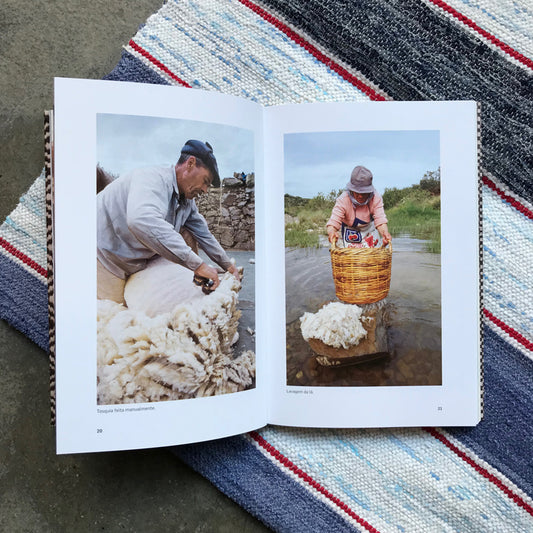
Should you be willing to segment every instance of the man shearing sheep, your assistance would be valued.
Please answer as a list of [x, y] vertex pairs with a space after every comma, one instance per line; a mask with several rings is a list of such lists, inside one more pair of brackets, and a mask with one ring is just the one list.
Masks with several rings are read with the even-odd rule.
[[205, 219], [198, 211], [194, 199], [201, 194], [206, 194], [210, 186], [220, 187], [220, 180], [217, 163], [211, 145], [197, 140], [188, 140], [183, 147], [178, 161], [174, 166], [143, 168], [132, 171], [116, 179], [97, 195], [97, 299], [108, 299], [124, 304], [124, 287], [128, 276], [145, 268], [151, 257], [160, 256], [189, 268], [196, 275], [213, 281], [212, 290], [219, 285], [217, 270], [205, 263], [187, 244], [179, 232], [183, 228], [188, 229], [202, 248], [211, 259], [239, 279], [239, 273], [221, 246], [209, 230]]

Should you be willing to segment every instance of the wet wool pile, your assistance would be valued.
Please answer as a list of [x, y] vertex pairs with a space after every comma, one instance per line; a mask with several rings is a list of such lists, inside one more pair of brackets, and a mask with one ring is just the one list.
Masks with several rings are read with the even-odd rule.
[[360, 340], [366, 336], [367, 332], [363, 326], [362, 322], [365, 318], [362, 315], [363, 309], [355, 304], [351, 305], [338, 302], [333, 302], [324, 306], [316, 313], [306, 313], [300, 318], [302, 335], [307, 342], [310, 338], [321, 340], [325, 344], [337, 348], [349, 348], [358, 344]]

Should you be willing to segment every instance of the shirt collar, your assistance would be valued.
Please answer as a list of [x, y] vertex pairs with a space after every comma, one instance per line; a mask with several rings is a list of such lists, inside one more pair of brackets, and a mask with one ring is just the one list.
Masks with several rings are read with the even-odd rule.
[[173, 188], [178, 204], [183, 203], [186, 201], [185, 197], [180, 195], [179, 188], [178, 189], [176, 170], [175, 165], [172, 166], [173, 184]]

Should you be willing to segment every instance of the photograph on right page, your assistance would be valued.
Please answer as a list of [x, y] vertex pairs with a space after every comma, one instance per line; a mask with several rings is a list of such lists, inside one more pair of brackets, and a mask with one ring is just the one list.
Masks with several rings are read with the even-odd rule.
[[320, 387], [438, 386], [443, 384], [442, 355], [441, 273], [440, 148], [440, 132], [436, 130], [396, 130], [392, 131], [339, 131], [294, 133], [284, 134], [284, 176], [286, 327], [286, 384], [291, 386]]

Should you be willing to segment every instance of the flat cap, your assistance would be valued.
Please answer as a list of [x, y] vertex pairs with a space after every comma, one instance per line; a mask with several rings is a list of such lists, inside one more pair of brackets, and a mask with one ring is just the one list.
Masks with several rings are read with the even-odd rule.
[[213, 177], [212, 186], [217, 188], [220, 187], [220, 178], [216, 159], [211, 146], [208, 142], [204, 142], [197, 140], [188, 140], [183, 147], [181, 151], [181, 155], [190, 155], [194, 156], [203, 162], [207, 168], [211, 171]]

